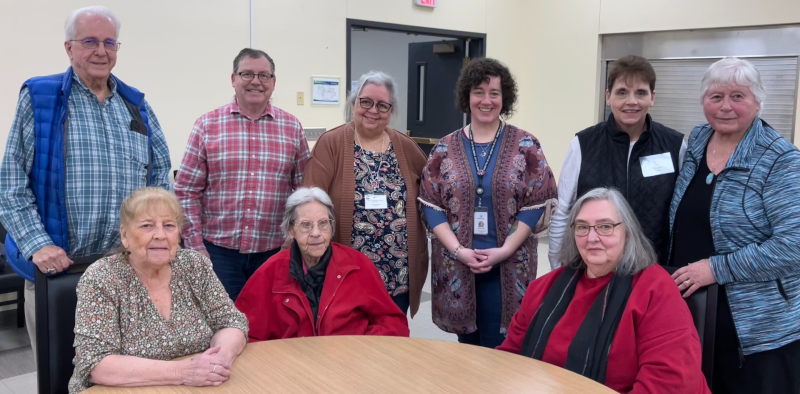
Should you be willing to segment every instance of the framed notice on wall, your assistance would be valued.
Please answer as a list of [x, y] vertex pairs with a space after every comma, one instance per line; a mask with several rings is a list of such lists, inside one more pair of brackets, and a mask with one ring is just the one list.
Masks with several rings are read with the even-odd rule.
[[312, 76], [312, 96], [311, 105], [340, 105], [340, 77], [322, 76]]

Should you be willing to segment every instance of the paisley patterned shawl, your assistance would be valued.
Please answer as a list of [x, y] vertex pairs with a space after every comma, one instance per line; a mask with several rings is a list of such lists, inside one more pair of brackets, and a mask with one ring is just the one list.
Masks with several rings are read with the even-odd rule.
[[[505, 129], [493, 175], [491, 189], [498, 244], [502, 246], [519, 212], [544, 208], [544, 213], [534, 228], [533, 233], [508, 260], [501, 263], [502, 314], [501, 331], [505, 334], [514, 313], [518, 310], [529, 283], [535, 278], [538, 262], [537, 237], [547, 234], [551, 214], [557, 205], [557, 191], [555, 178], [545, 158], [538, 140], [529, 133], [509, 124]], [[468, 248], [472, 244], [476, 181], [473, 176], [460, 129], [441, 139], [431, 152], [421, 180], [419, 203], [446, 213], [452, 230], [461, 244]], [[465, 334], [476, 331], [476, 307], [474, 275], [464, 263], [450, 259], [448, 250], [429, 232], [432, 242], [432, 293], [433, 321], [443, 331]]]

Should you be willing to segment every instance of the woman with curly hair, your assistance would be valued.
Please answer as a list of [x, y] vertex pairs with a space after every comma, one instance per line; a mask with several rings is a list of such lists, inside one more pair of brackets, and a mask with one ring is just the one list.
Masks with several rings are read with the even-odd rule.
[[517, 85], [508, 68], [497, 60], [482, 58], [473, 60], [463, 68], [456, 87], [456, 105], [461, 111], [470, 115], [470, 124], [442, 138], [434, 148], [422, 173], [419, 198], [428, 228], [432, 235], [432, 294], [433, 321], [441, 330], [458, 334], [458, 342], [494, 348], [502, 343], [513, 315], [519, 308], [528, 285], [535, 277], [538, 259], [536, 238], [547, 230], [551, 211], [555, 208], [557, 199], [556, 182], [538, 141], [534, 136], [500, 119], [512, 115], [517, 95]]

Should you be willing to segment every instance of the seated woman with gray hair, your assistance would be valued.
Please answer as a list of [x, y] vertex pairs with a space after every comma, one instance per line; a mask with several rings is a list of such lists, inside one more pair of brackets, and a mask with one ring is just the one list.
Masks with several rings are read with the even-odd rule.
[[409, 336], [407, 317], [392, 301], [373, 263], [363, 254], [347, 246], [331, 242], [334, 232], [334, 208], [330, 198], [322, 189], [302, 187], [296, 190], [287, 200], [282, 227], [286, 235], [292, 239], [291, 247], [278, 253], [265, 262], [246, 283], [236, 302], [236, 307], [246, 315], [250, 322], [249, 341], [258, 341], [313, 336], [342, 335], [366, 335]]
[[634, 213], [621, 193], [613, 189], [599, 188], [589, 191], [577, 200], [570, 212], [568, 236], [564, 237], [559, 259], [564, 265], [530, 284], [519, 311], [513, 317], [506, 340], [497, 349], [537, 359], [569, 370], [594, 380], [622, 393], [666, 392], [687, 394], [696, 393], [710, 393], [701, 369], [701, 346], [690, 312], [669, 274], [657, 264], [654, 249], [643, 233]]

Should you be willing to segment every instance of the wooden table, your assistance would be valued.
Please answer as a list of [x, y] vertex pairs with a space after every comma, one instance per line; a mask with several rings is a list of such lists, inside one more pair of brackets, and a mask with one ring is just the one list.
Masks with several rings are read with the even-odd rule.
[[280, 340], [249, 344], [235, 362], [230, 380], [217, 387], [164, 386], [139, 388], [118, 388], [95, 386], [84, 392], [90, 394], [193, 393], [212, 394], [235, 393], [453, 393], [615, 393], [603, 385], [561, 368], [529, 358], [495, 350], [451, 342], [406, 338], [362, 336], [331, 336]]

